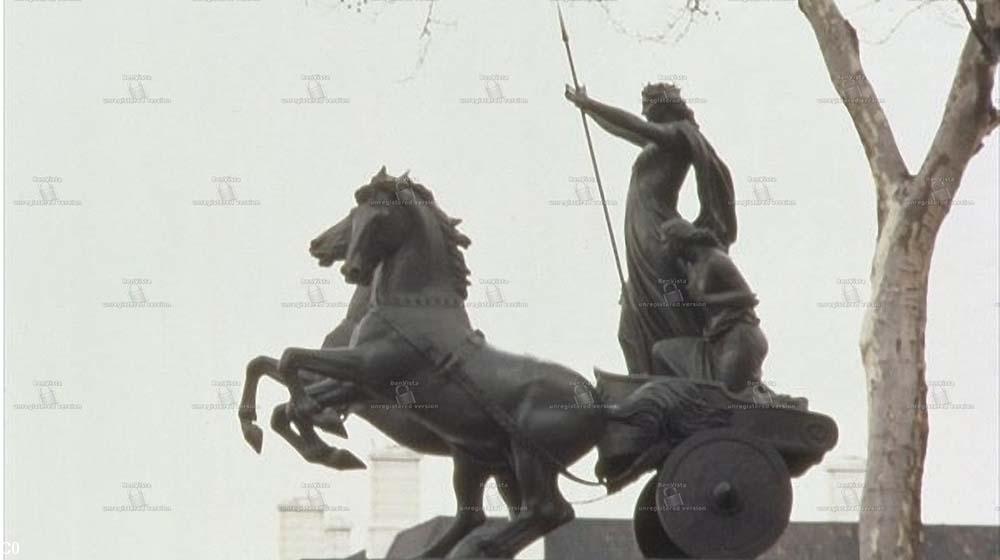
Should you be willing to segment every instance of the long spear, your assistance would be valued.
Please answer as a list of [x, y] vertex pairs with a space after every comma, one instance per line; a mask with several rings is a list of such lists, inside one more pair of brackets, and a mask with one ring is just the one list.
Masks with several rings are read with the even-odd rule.
[[[605, 194], [600, 176], [586, 114], [582, 107], [580, 111], [590, 156], [600, 196], [603, 211], [618, 274], [624, 297], [625, 293], [625, 280], [615, 237], [611, 221]], [[568, 59], [575, 89], [579, 92], [580, 88], [570, 46], [569, 39], [559, 2], [556, 3], [562, 38]]]

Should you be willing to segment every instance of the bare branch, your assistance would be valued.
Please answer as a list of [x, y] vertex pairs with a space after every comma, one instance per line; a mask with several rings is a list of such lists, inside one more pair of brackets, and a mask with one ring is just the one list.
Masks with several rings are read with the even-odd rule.
[[428, 10], [426, 14], [425, 19], [420, 36], [421, 38], [425, 37], [429, 37], [431, 33], [430, 28], [432, 21], [433, 12], [435, 5], [435, 0], [430, 0], [428, 4]]
[[609, 7], [609, 2], [605, 0], [597, 0], [598, 5], [604, 13], [609, 23], [616, 32], [641, 42], [651, 42], [661, 44], [667, 44], [673, 32], [679, 27], [677, 33], [672, 42], [676, 43], [686, 36], [697, 18], [710, 16], [705, 6], [706, 0], [685, 0], [683, 7], [678, 8], [674, 16], [666, 22], [665, 27], [667, 31], [662, 31], [654, 34], [650, 34], [633, 31], [620, 19], [613, 14]]
[[884, 202], [891, 196], [890, 188], [910, 176], [899, 151], [893, 132], [872, 85], [865, 74], [861, 63], [857, 34], [849, 22], [844, 18], [833, 0], [799, 0], [798, 5], [813, 29], [831, 79], [850, 115], [865, 151], [878, 191], [880, 224], [884, 216]]
[[976, 37], [986, 52], [993, 52], [990, 46], [981, 33], [980, 29], [967, 5], [964, 0], [956, 0], [960, 6], [970, 27], [970, 31], [975, 34]]
[[887, 43], [898, 30], [908, 21], [911, 16], [934, 3], [929, 0], [925, 0], [917, 3], [912, 6], [907, 10], [903, 14], [881, 38], [864, 42], [867, 44], [874, 44], [879, 45]]
[[410, 73], [397, 81], [404, 82], [414, 79], [426, 61], [431, 45], [433, 37], [432, 32], [432, 26], [449, 26], [454, 27], [455, 23], [434, 18], [433, 16], [436, 0], [428, 0], [428, 7], [418, 39], [421, 43], [414, 66]]
[[[953, 196], [968, 162], [981, 146], [983, 141], [1000, 123], [997, 110], [992, 101], [998, 59], [994, 45], [1000, 43], [1000, 0], [980, 0], [977, 7], [977, 13], [965, 43], [939, 127], [918, 176], [926, 179], [944, 179], [937, 183], [951, 190], [947, 193]], [[915, 183], [914, 197], [926, 197], [933, 187], [930, 180]]]
[[436, 1], [432, 0], [428, 4], [428, 8], [421, 31], [417, 39], [422, 42], [415, 65], [409, 77], [412, 78], [423, 66], [430, 48], [432, 38], [431, 25], [433, 21], [432, 17]]

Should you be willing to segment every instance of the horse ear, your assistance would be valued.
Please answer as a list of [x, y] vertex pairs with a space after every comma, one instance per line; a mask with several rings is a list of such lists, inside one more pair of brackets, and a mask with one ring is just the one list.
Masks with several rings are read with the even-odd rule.
[[400, 182], [406, 183], [410, 183], [412, 182], [409, 176], [410, 170], [408, 169], [398, 178]]
[[388, 178], [389, 176], [385, 165], [383, 165], [377, 174], [373, 177], [371, 182], [376, 183], [383, 180]]

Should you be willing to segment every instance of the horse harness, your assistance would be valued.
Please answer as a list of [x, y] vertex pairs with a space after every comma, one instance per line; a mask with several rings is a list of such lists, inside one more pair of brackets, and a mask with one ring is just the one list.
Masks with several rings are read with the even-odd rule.
[[468, 374], [459, 366], [469, 357], [482, 350], [485, 343], [485, 336], [479, 329], [474, 329], [451, 350], [442, 352], [430, 339], [418, 332], [411, 332], [397, 324], [385, 313], [380, 312], [378, 307], [372, 307], [369, 313], [378, 317], [398, 335], [434, 365], [431, 376], [442, 376], [456, 383], [512, 438], [554, 464], [564, 476], [578, 483], [590, 486], [605, 486], [600, 482], [590, 481], [580, 478], [568, 471], [567, 467], [545, 448], [527, 436], [521, 433], [516, 421], [505, 409], [489, 398]]

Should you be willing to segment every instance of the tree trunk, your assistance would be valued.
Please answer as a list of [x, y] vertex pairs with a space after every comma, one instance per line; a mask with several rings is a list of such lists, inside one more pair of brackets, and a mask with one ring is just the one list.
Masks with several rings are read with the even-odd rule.
[[920, 501], [923, 468], [928, 432], [927, 410], [924, 405], [926, 392], [924, 360], [927, 282], [936, 228], [932, 231], [907, 219], [904, 207], [889, 207], [878, 241], [871, 271], [872, 296], [864, 320], [860, 344], [868, 386], [868, 436], [866, 477], [859, 523], [860, 559], [910, 559], [920, 557], [922, 534]]
[[871, 270], [871, 299], [863, 323], [860, 345], [868, 386], [868, 441], [866, 478], [859, 523], [859, 555], [862, 560], [922, 559], [921, 493], [923, 468], [929, 428], [926, 405], [925, 350], [926, 305], [930, 265], [937, 233], [949, 209], [969, 160], [980, 149], [982, 141], [999, 123], [991, 98], [1000, 44], [1000, 0], [978, 0], [974, 19], [967, 11], [970, 28], [938, 131], [918, 174], [912, 177], [902, 161], [890, 126], [872, 86], [862, 68], [856, 32], [832, 0], [799, 0], [799, 7], [812, 26], [829, 74], [851, 117], [865, 151], [876, 187], [878, 235]]

